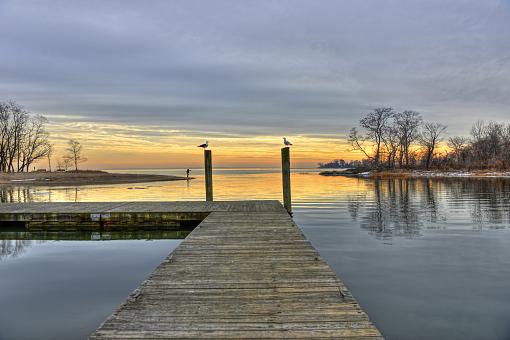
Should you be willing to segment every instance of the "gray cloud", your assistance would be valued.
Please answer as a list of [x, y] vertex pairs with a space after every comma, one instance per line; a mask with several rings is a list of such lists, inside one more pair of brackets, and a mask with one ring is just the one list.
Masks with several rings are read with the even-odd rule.
[[398, 109], [410, 108], [423, 112], [425, 117], [450, 124], [453, 133], [462, 132], [478, 118], [508, 120], [510, 111], [510, 2], [497, 0], [480, 1], [470, 0], [402, 0], [380, 1], [376, 0], [198, 1], [153, 1], [146, 3], [135, 1], [19, 1], [5, 0], [0, 3], [0, 99], [14, 99], [35, 111], [79, 116], [88, 120], [130, 124], [158, 125], [192, 130], [255, 134], [288, 133], [330, 134], [343, 133], [358, 120], [360, 114], [377, 105], [391, 105]]

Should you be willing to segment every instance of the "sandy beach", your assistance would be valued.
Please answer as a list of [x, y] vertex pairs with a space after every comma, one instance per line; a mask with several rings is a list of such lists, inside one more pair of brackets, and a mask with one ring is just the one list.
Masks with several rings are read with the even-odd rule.
[[139, 183], [164, 181], [187, 180], [187, 178], [183, 177], [163, 175], [141, 174], [126, 174], [110, 173], [103, 171], [70, 171], [66, 172], [40, 172], [18, 173], [0, 173], [0, 185], [20, 185], [43, 186], [76, 185], [118, 184], [127, 183]]

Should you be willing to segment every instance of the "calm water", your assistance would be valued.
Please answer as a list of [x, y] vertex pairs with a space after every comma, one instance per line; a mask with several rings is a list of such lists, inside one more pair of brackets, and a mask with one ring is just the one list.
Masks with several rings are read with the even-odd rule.
[[[292, 175], [295, 218], [307, 236], [349, 288], [385, 336], [390, 339], [510, 339], [510, 180], [485, 179], [411, 180], [374, 180], [318, 176], [314, 170], [300, 170]], [[61, 241], [0, 240], [0, 306], [10, 306], [0, 310], [0, 339], [30, 339], [37, 333], [37, 338], [64, 339], [82, 338], [91, 332], [159, 263], [180, 241], [173, 240]], [[196, 200], [204, 198], [203, 179], [199, 170], [191, 172], [197, 179], [193, 181], [72, 188], [5, 188], [0, 192], [3, 201], [113, 201], [136, 200]], [[279, 199], [281, 182], [279, 171], [263, 169], [225, 169], [214, 173], [215, 199]], [[184, 170], [145, 170], [151, 173], [182, 174]]]
[[64, 241], [0, 240], [0, 339], [85, 339], [156, 267], [178, 244], [180, 240], [164, 240], [142, 241], [131, 240], [113, 241]]

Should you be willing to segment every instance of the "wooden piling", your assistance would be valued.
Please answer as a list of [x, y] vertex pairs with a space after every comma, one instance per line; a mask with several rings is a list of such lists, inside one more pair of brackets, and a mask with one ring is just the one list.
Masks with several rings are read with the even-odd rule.
[[213, 201], [213, 192], [212, 171], [212, 154], [211, 150], [204, 150], [204, 155], [205, 173], [205, 177], [206, 197], [206, 201]]
[[284, 206], [288, 213], [292, 214], [291, 192], [290, 171], [290, 147], [285, 147], [281, 149], [282, 167], [282, 174], [283, 194]]

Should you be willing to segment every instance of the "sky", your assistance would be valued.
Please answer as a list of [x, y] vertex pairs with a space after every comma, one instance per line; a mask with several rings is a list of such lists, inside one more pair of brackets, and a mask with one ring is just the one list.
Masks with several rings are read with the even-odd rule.
[[81, 141], [89, 160], [84, 166], [90, 168], [200, 167], [202, 160], [201, 150], [195, 147], [207, 139], [212, 146], [215, 166], [278, 166], [281, 137], [286, 136], [294, 142], [292, 163], [297, 167], [309, 167], [335, 158], [356, 159], [362, 156], [351, 151], [345, 137], [362, 115], [379, 106], [390, 106], [398, 110], [411, 109], [421, 112], [425, 120], [446, 123], [449, 135], [466, 134], [477, 119], [510, 121], [510, 0], [212, 0], [114, 1], [78, 0], [72, 1], [0, 0], [0, 100], [14, 100], [30, 111], [44, 114], [49, 120], [49, 129], [58, 150], [64, 150], [66, 139], [75, 138]]

